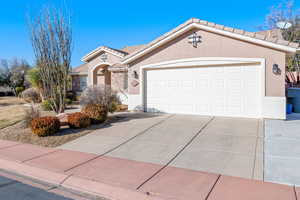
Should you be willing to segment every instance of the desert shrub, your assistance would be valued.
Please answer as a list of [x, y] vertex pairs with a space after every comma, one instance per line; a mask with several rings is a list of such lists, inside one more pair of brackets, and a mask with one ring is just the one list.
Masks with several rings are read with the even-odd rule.
[[82, 109], [82, 113], [86, 114], [91, 120], [92, 123], [95, 124], [101, 123], [104, 122], [107, 118], [107, 108], [105, 106], [98, 104], [87, 104], [89, 105], [85, 105]]
[[107, 87], [100, 85], [102, 86], [95, 86], [86, 88], [83, 92], [80, 98], [80, 104], [84, 106], [87, 105], [96, 104], [101, 105], [107, 109], [109, 105], [112, 100], [113, 93], [109, 87]]
[[60, 122], [58, 118], [57, 117], [53, 117], [50, 116], [46, 117], [42, 117], [36, 118], [31, 121], [31, 129], [33, 133], [41, 137], [43, 136], [47, 136], [52, 135], [58, 132], [60, 128]]
[[49, 99], [45, 100], [41, 103], [41, 106], [44, 111], [52, 111], [53, 110], [52, 105], [52, 101]]
[[25, 89], [25, 87], [21, 86], [15, 88], [16, 96], [19, 96]]
[[30, 127], [31, 125], [32, 120], [40, 117], [41, 114], [40, 113], [39, 107], [37, 105], [33, 104], [30, 105], [32, 106], [28, 107], [30, 108], [25, 110], [25, 114], [24, 119], [26, 127]]
[[41, 100], [39, 92], [38, 93], [37, 89], [33, 88], [29, 88], [25, 90], [21, 93], [21, 98], [23, 98], [26, 102], [31, 103], [31, 102], [35, 103], [39, 103]]
[[70, 127], [71, 128], [85, 128], [89, 126], [90, 126], [91, 122], [91, 119], [85, 114], [80, 112], [76, 112], [76, 113], [69, 114], [68, 117], [68, 124]]

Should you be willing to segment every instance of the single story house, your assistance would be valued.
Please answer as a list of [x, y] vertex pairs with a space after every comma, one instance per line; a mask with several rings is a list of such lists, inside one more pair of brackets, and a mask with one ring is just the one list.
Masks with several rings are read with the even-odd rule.
[[130, 110], [140, 110], [148, 112], [157, 112], [237, 117], [258, 118], [286, 119], [285, 68], [286, 56], [294, 54], [299, 50], [299, 44], [286, 41], [265, 33], [255, 33], [224, 26], [198, 19], [192, 18], [169, 32], [164, 34], [148, 44], [117, 49], [102, 46], [89, 53], [82, 58], [84, 64], [74, 69], [73, 74], [73, 88], [80, 90], [87, 86], [102, 84], [110, 85], [114, 89], [118, 91], [124, 96], [123, 100], [127, 103]]

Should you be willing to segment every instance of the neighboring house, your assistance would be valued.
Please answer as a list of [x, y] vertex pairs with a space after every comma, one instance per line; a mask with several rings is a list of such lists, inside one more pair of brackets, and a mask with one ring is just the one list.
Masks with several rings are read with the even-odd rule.
[[[299, 44], [293, 43], [276, 38], [270, 37], [265, 34], [254, 33], [228, 27], [193, 18], [146, 45], [134, 47], [129, 47], [119, 50], [107, 47], [100, 47], [83, 57], [84, 65], [74, 69], [74, 80], [84, 80], [79, 76], [85, 76], [87, 80], [87, 85], [105, 84], [121, 91], [128, 99], [129, 110], [141, 110], [151, 112], [157, 112], [240, 117], [265, 118], [274, 118], [285, 119], [286, 100], [285, 95], [285, 61], [287, 55], [295, 54], [299, 49]], [[77, 82], [72, 85], [81, 85]]]

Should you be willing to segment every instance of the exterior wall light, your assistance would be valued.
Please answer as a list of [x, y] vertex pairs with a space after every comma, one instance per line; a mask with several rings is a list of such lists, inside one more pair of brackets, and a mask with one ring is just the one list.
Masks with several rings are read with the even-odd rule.
[[278, 65], [279, 64], [273, 64], [272, 70], [275, 75], [280, 75], [281, 74], [281, 70]]
[[201, 36], [198, 36], [196, 32], [195, 32], [190, 36], [188, 38], [188, 42], [193, 45], [193, 47], [197, 48], [198, 44], [199, 43], [203, 42], [201, 40]]
[[134, 79], [138, 79], [138, 77], [139, 79], [138, 74], [136, 70], [134, 70], [132, 75]]

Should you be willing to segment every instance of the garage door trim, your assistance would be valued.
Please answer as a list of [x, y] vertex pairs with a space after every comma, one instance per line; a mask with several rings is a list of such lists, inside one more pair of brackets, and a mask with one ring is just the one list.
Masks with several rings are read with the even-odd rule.
[[[141, 76], [140, 77], [141, 84], [140, 85], [142, 108], [146, 113], [147, 108], [146, 97], [147, 93], [146, 89], [147, 85], [147, 80], [145, 80], [145, 75], [147, 70], [164, 69], [173, 68], [185, 68], [196, 67], [220, 66], [232, 65], [245, 64], [256, 64], [260, 65], [261, 75], [261, 106], [266, 93], [265, 82], [265, 66], [266, 66], [264, 58], [239, 58], [217, 57], [202, 57], [200, 58], [194, 58], [174, 60], [147, 65], [141, 66], [140, 71]], [[263, 108], [261, 108], [261, 117], [263, 116], [262, 112]]]

